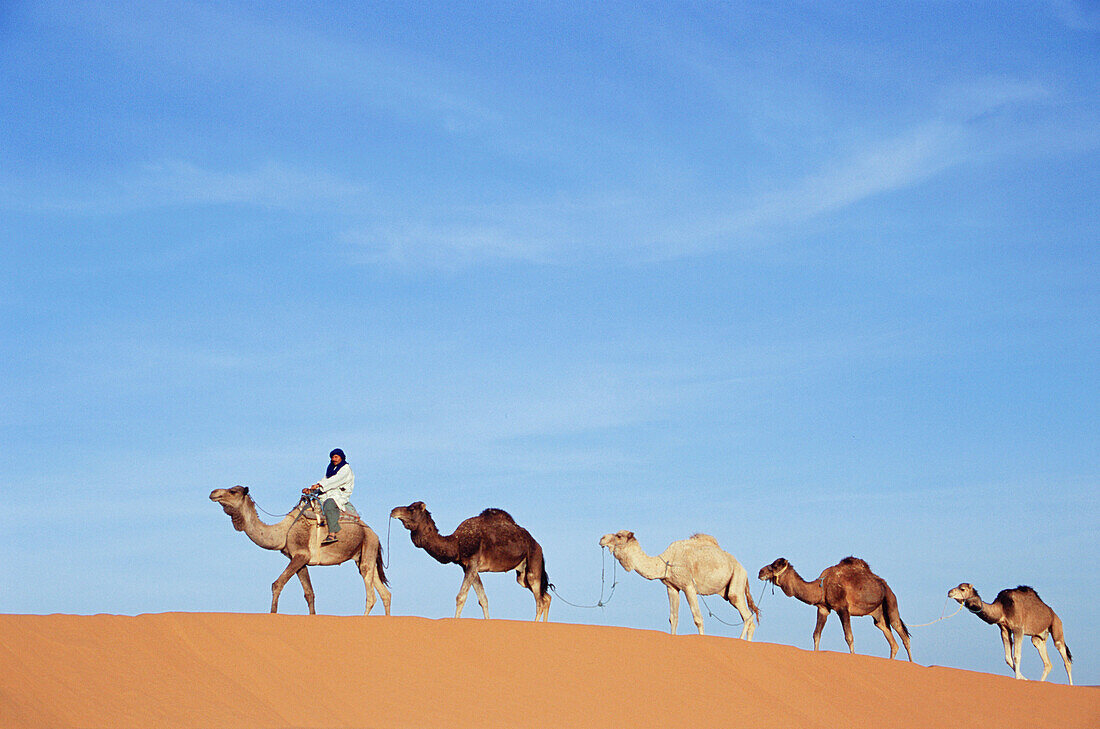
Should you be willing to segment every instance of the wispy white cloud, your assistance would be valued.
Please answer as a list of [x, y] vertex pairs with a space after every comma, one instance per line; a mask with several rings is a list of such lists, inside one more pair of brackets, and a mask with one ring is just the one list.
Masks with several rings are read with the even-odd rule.
[[1022, 107], [1056, 101], [1056, 94], [1049, 83], [1038, 80], [999, 76], [989, 76], [971, 79], [964, 83], [955, 83], [944, 88], [936, 106], [942, 118], [959, 123], [972, 122], [1013, 107]]
[[378, 263], [403, 268], [428, 268], [449, 269], [460, 268], [489, 259], [514, 260], [537, 263], [545, 263], [551, 261], [553, 245], [549, 240], [532, 237], [531, 232], [518, 233], [505, 221], [498, 219], [485, 219], [471, 223], [448, 224], [419, 221], [371, 226], [345, 233], [342, 238], [349, 251], [349, 260], [359, 263]]
[[879, 196], [910, 189], [953, 169], [1010, 155], [1064, 152], [1067, 147], [1092, 148], [1100, 141], [1100, 135], [1086, 132], [1088, 119], [1073, 121], [1081, 115], [1060, 115], [1057, 129], [1051, 129], [1049, 116], [1066, 101], [1049, 84], [1033, 79], [988, 76], [945, 88], [940, 98], [929, 103], [928, 118], [888, 136], [824, 154], [816, 169], [796, 179], [761, 180], [755, 184], [772, 189], [752, 195], [730, 189], [721, 204], [702, 201], [723, 197], [712, 189], [692, 198], [690, 189], [665, 197], [658, 191], [627, 188], [614, 194], [593, 195], [591, 200], [544, 206], [489, 205], [455, 216], [435, 211], [425, 211], [435, 222], [362, 227], [345, 236], [365, 260], [410, 266], [455, 267], [492, 259], [558, 264], [591, 259], [629, 261], [680, 258], [733, 247], [761, 245], [778, 233]]
[[[670, 259], [741, 246], [759, 245], [778, 231], [818, 219], [877, 196], [912, 188], [957, 167], [1026, 148], [1041, 135], [1049, 149], [1059, 137], [1069, 145], [1090, 142], [1086, 123], [1051, 134], [1050, 122], [1006, 120], [1012, 112], [1057, 103], [1057, 95], [1038, 80], [990, 77], [956, 85], [928, 102], [929, 116], [876, 138], [847, 141], [806, 161], [801, 178], [781, 169], [726, 189], [707, 187], [683, 173], [662, 188], [660, 159], [646, 167], [650, 175], [641, 183], [631, 174], [639, 169], [629, 160], [612, 191], [577, 178], [584, 165], [568, 154], [550, 166], [565, 182], [546, 193], [558, 198], [548, 203], [502, 191], [497, 201], [457, 210], [458, 185], [437, 204], [381, 199], [367, 183], [327, 173], [324, 168], [300, 169], [273, 159], [238, 168], [214, 169], [186, 159], [171, 159], [75, 186], [67, 181], [0, 179], [0, 207], [97, 215], [173, 206], [240, 205], [283, 210], [352, 212], [350, 223], [337, 242], [356, 261], [410, 268], [453, 269], [490, 261], [558, 264], [597, 260], [633, 261]], [[477, 131], [492, 156], [513, 142], [523, 113], [481, 102], [470, 69], [439, 71], [428, 57], [407, 57], [374, 43], [362, 43], [260, 17], [208, 8], [190, 8], [183, 20], [168, 18], [168, 11], [143, 11], [140, 22], [118, 23], [118, 12], [91, 3], [78, 6], [77, 22], [87, 21], [105, 42], [153, 67], [185, 66], [190, 79], [224, 74], [261, 80], [269, 88], [283, 84], [313, 95], [320, 89], [339, 89], [363, 104], [386, 107], [390, 112], [430, 119], [447, 133]], [[530, 135], [555, 150], [569, 146], [545, 142], [570, 133], [626, 150], [630, 131], [589, 128], [578, 113], [550, 107], [567, 118], [533, 124]], [[719, 89], [727, 76], [711, 70], [709, 83]], [[687, 54], [712, 58], [717, 50]], [[1057, 2], [1080, 11], [1079, 3]], [[166, 35], [165, 26], [182, 29]]]
[[725, 228], [727, 233], [746, 232], [765, 226], [795, 222], [838, 210], [876, 195], [914, 185], [957, 164], [961, 158], [962, 130], [936, 121], [910, 130], [896, 137], [875, 143], [832, 166], [799, 180], [786, 190], [762, 196], [730, 219]]
[[[721, 213], [697, 211], [694, 220], [656, 236], [648, 243], [653, 258], [679, 257], [761, 240], [763, 235], [835, 212], [874, 197], [914, 187], [952, 169], [1009, 154], [1035, 153], [1052, 148], [1048, 127], [1031, 121], [1003, 124], [1000, 116], [1052, 102], [1054, 94], [1043, 82], [1007, 78], [986, 78], [945, 90], [936, 116], [887, 138], [836, 154], [815, 172], [768, 192], [731, 202], [732, 212]], [[1086, 147], [1097, 144], [1073, 133], [1074, 124], [1067, 124], [1065, 133]]]

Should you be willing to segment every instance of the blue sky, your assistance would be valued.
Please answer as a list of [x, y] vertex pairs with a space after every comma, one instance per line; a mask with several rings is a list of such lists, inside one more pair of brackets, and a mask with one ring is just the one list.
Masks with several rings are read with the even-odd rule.
[[[449, 617], [461, 572], [425, 556], [385, 519], [392, 506], [425, 500], [444, 532], [489, 505], [507, 509], [541, 541], [561, 597], [592, 604], [601, 593], [599, 536], [629, 527], [652, 554], [698, 530], [712, 534], [752, 572], [784, 555], [808, 578], [850, 553], [864, 557], [896, 590], [904, 619], [915, 626], [940, 616], [948, 588], [969, 580], [990, 600], [1000, 588], [1030, 583], [1062, 615], [1080, 683], [1100, 683], [1096, 619], [1100, 396], [1100, 7], [1094, 2], [1045, 2], [564, 4], [374, 5], [215, 3], [3, 3], [0, 11], [0, 479], [24, 517], [3, 535], [0, 612], [264, 611], [284, 558], [252, 546], [206, 498], [212, 488], [246, 483], [264, 509], [282, 514], [322, 472], [330, 448], [343, 447], [357, 475], [355, 503], [387, 543], [396, 614]], [[962, 614], [913, 633], [918, 662], [1006, 674], [996, 630]], [[555, 603], [551, 619], [664, 630], [668, 605], [660, 585], [622, 574], [613, 602], [597, 611]], [[765, 592], [757, 639], [810, 647], [813, 608]], [[321, 613], [360, 612], [363, 588], [349, 566], [313, 570]], [[485, 579], [494, 616], [528, 620], [534, 605], [508, 575]], [[882, 636], [864, 619], [856, 627], [857, 651], [885, 656]], [[291, 583], [281, 608], [302, 613], [300, 591]], [[834, 617], [823, 647], [845, 649]], [[1025, 646], [1024, 673], [1037, 678], [1039, 658]], [[733, 609], [710, 600], [716, 615], [733, 622]], [[740, 633], [709, 619], [709, 633]]]

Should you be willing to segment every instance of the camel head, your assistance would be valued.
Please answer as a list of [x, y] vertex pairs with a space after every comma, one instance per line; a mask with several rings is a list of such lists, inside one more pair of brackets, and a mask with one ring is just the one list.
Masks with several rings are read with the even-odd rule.
[[427, 510], [423, 501], [417, 501], [407, 506], [399, 506], [392, 509], [390, 514], [390, 518], [398, 519], [406, 529], [413, 531], [426, 522], [431, 520], [430, 514]]
[[626, 530], [621, 530], [613, 534], [605, 534], [600, 540], [600, 546], [608, 548], [613, 558], [618, 560], [626, 571], [630, 572], [636, 569], [634, 562], [634, 552], [626, 553], [626, 548], [632, 545], [640, 552], [640, 548], [633, 532]]
[[636, 542], [635, 536], [633, 532], [626, 530], [622, 530], [613, 534], [606, 534], [600, 539], [599, 546], [609, 548], [614, 556], [616, 550], [624, 548], [632, 541]]
[[960, 583], [959, 585], [948, 592], [948, 597], [954, 599], [958, 602], [961, 603], [974, 598], [978, 598], [978, 594], [974, 587], [969, 583]]
[[778, 578], [792, 566], [787, 559], [781, 557], [777, 559], [770, 564], [760, 569], [758, 575], [758, 579], [775, 583]]
[[231, 516], [234, 528], [241, 532], [244, 528], [244, 523], [241, 514], [242, 509], [246, 503], [251, 501], [248, 487], [237, 485], [227, 489], [214, 489], [209, 496], [210, 500], [220, 504], [225, 512]]

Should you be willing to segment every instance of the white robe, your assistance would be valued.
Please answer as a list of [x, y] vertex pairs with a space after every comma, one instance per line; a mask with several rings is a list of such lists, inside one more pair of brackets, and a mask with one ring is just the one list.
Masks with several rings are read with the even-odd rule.
[[325, 499], [332, 498], [339, 508], [346, 509], [351, 496], [354, 485], [354, 475], [350, 466], [346, 463], [331, 477], [326, 477], [319, 481], [321, 493], [320, 497], [322, 505]]

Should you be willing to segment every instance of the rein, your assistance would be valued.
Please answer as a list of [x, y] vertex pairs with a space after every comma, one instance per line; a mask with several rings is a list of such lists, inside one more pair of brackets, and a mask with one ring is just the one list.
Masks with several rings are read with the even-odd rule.
[[304, 515], [305, 507], [303, 506], [303, 502], [311, 500], [306, 496], [302, 496], [299, 501], [296, 507], [293, 508], [298, 508], [298, 513], [292, 521], [288, 528], [288, 536], [290, 531], [296, 523]]
[[943, 610], [941, 612], [941, 617], [927, 623], [909, 626], [910, 627], [918, 627], [916, 628], [926, 627], [946, 619], [953, 617], [959, 613], [964, 606], [970, 608], [963, 603], [960, 603], [959, 607], [955, 612], [950, 615], [945, 616], [942, 614], [946, 612], [947, 605], [951, 598], [949, 597], [945, 601]]
[[382, 567], [385, 569], [389, 569], [389, 563], [391, 554], [390, 549], [390, 537], [393, 519], [387, 519], [387, 528], [386, 557]]
[[582, 605], [573, 603], [567, 600], [558, 593], [556, 588], [551, 585], [549, 588], [559, 600], [575, 608], [588, 609], [603, 608], [610, 600], [613, 595], [618, 584], [614, 566], [616, 561], [613, 557], [612, 561], [613, 575], [613, 582], [609, 593], [605, 599], [603, 595], [606, 583], [606, 554], [601, 547], [601, 588], [600, 597], [596, 604], [592, 605]]

